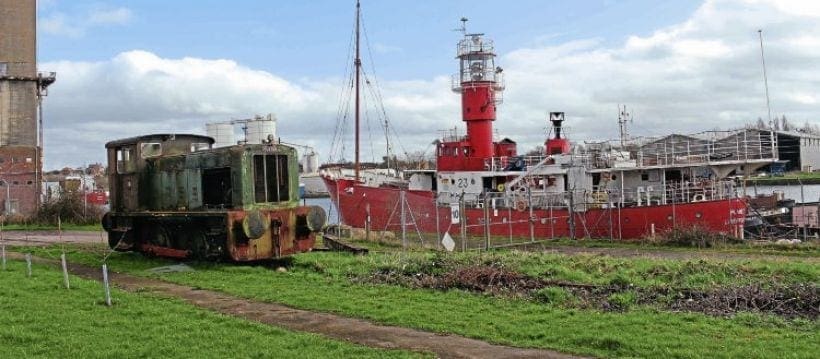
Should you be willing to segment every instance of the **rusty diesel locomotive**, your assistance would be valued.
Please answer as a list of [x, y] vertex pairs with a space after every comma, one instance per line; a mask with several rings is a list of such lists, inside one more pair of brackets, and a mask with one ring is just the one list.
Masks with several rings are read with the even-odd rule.
[[214, 141], [211, 137], [186, 134], [155, 134], [113, 141], [106, 144], [108, 163], [111, 209], [103, 218], [103, 227], [108, 233], [109, 246], [118, 251], [137, 251], [165, 257], [250, 261], [269, 259], [312, 250], [317, 232], [325, 223], [325, 211], [319, 206], [299, 206], [297, 153], [293, 147], [277, 143], [238, 145], [212, 149]]

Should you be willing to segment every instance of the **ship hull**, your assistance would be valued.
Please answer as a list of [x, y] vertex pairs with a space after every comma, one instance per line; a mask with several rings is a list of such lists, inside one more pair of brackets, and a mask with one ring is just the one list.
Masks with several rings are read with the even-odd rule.
[[[536, 240], [571, 237], [578, 238], [638, 239], [664, 233], [674, 228], [698, 227], [713, 232], [742, 238], [746, 204], [742, 198], [636, 207], [612, 208], [591, 208], [581, 212], [570, 213], [566, 208], [532, 209], [522, 206], [517, 209], [503, 208], [468, 208], [460, 215], [469, 235], [482, 235], [488, 231], [494, 236], [531, 237]], [[401, 195], [405, 198], [404, 203], [405, 229], [410, 232], [418, 231], [426, 233], [459, 233], [461, 224], [453, 224], [452, 215], [453, 209], [449, 206], [436, 206], [436, 192], [383, 187], [371, 187], [359, 184], [350, 179], [335, 179], [323, 177], [332, 201], [338, 209], [341, 222], [356, 228], [368, 227], [374, 230], [401, 231], [402, 219]]]

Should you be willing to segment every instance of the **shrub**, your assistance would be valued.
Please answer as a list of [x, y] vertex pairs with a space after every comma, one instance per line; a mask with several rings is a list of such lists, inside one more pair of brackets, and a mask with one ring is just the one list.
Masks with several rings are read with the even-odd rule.
[[610, 294], [607, 300], [612, 309], [621, 310], [625, 310], [635, 304], [637, 300], [637, 296], [635, 292], [631, 291], [626, 291]]
[[740, 242], [736, 238], [708, 229], [698, 225], [691, 225], [693, 226], [677, 227], [673, 228], [663, 234], [657, 242], [667, 244], [690, 247], [704, 248], [720, 246], [726, 244]]
[[538, 290], [533, 293], [533, 297], [538, 301], [554, 305], [562, 305], [568, 303], [572, 298], [572, 294], [566, 290], [560, 287], [548, 286], [550, 287], [545, 287]]
[[92, 204], [87, 204], [83, 199], [83, 194], [78, 192], [63, 192], [58, 199], [43, 203], [32, 221], [39, 224], [53, 225], [57, 225], [59, 219], [63, 223], [69, 223], [82, 225], [99, 223], [102, 216], [104, 214], [102, 208]]

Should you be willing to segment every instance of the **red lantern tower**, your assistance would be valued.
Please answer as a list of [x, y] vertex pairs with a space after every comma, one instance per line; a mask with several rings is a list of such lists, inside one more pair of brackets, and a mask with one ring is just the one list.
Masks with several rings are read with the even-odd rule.
[[496, 155], [496, 147], [493, 141], [493, 122], [496, 118], [496, 106], [501, 103], [501, 92], [504, 88], [501, 68], [495, 66], [494, 60], [496, 56], [492, 40], [484, 38], [484, 34], [477, 33], [469, 34], [463, 31], [464, 37], [458, 44], [456, 57], [460, 63], [460, 72], [453, 76], [453, 91], [461, 94], [462, 104], [462, 120], [466, 123], [467, 135], [454, 141], [446, 140], [438, 145], [438, 170], [461, 170], [478, 171], [486, 169], [486, 163]]

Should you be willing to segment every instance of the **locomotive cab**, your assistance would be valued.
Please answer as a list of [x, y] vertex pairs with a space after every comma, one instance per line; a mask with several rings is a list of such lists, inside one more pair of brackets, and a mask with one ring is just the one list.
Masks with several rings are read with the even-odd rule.
[[109, 181], [112, 195], [111, 210], [103, 219], [103, 225], [109, 234], [109, 244], [117, 250], [135, 250], [158, 255], [176, 257], [225, 258], [237, 261], [246, 261], [273, 258], [311, 250], [317, 232], [325, 223], [325, 214], [323, 208], [299, 206], [297, 155], [294, 147], [273, 143], [240, 145], [212, 149], [213, 138], [198, 135], [160, 134], [108, 142]]

